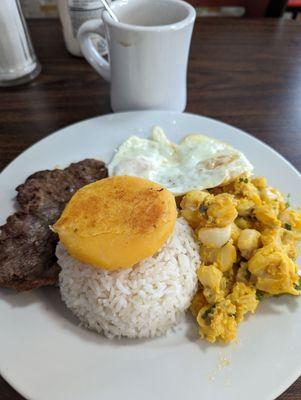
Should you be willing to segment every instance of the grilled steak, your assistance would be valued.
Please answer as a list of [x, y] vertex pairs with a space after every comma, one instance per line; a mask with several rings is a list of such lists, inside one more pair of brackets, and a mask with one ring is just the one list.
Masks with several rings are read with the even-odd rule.
[[22, 211], [31, 213], [41, 218], [48, 224], [52, 224], [58, 219], [66, 204], [78, 189], [85, 185], [101, 179], [107, 176], [107, 170], [103, 162], [91, 159], [72, 164], [64, 170], [59, 169], [42, 171], [36, 173], [27, 178], [24, 184], [20, 185], [16, 189], [18, 193], [17, 200], [21, 207]]
[[57, 237], [42, 220], [33, 215], [20, 212], [9, 217], [6, 224], [1, 228], [0, 239], [0, 285], [7, 287], [17, 288], [19, 290], [26, 290], [45, 285], [53, 285], [57, 282], [59, 269], [56, 263], [55, 252]]
[[77, 190], [85, 185], [107, 177], [107, 170], [103, 162], [91, 159], [87, 159], [78, 163], [72, 164], [64, 170], [40, 171], [30, 176], [25, 182], [16, 189], [18, 193], [17, 200], [20, 206], [20, 211], [9, 217], [5, 225], [0, 228], [0, 286], [14, 288], [18, 290], [28, 290], [47, 285], [55, 285], [58, 280], [59, 268], [56, 263], [55, 250], [58, 239], [57, 235], [50, 230], [49, 226], [57, 220], [66, 204]]

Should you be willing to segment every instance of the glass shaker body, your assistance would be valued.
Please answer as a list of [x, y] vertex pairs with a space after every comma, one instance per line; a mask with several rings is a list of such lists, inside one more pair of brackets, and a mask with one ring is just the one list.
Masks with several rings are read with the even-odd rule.
[[1, 0], [0, 3], [0, 86], [12, 86], [25, 83], [35, 78], [41, 72], [41, 67], [34, 52], [20, 4], [18, 0]]

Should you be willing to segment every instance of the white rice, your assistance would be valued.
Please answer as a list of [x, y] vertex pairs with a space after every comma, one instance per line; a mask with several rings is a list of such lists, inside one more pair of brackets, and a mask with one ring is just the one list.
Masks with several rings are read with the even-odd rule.
[[119, 337], [124, 336], [132, 338], [152, 337], [165, 334], [167, 330], [177, 324], [180, 316], [189, 306], [197, 286], [196, 269], [200, 261], [198, 247], [191, 229], [183, 218], [177, 220], [174, 232], [162, 249], [153, 256], [140, 262], [130, 269], [109, 272], [89, 266], [77, 261], [67, 254], [62, 245], [58, 245], [57, 250], [58, 262], [62, 269], [59, 279], [62, 298], [70, 310], [77, 316], [84, 326], [110, 337]]

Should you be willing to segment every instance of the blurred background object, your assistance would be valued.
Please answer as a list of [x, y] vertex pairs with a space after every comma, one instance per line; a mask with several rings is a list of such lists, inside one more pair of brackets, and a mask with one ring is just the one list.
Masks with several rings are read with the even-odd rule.
[[298, 19], [301, 12], [301, 0], [289, 0], [287, 6], [286, 11], [289, 13], [291, 13], [293, 19]]
[[[64, 38], [67, 49], [73, 56], [82, 56], [77, 37], [78, 30], [82, 24], [88, 20], [101, 18], [103, 7], [101, 0], [57, 0], [59, 14], [63, 29]], [[101, 54], [106, 50], [106, 45], [100, 36], [94, 35], [92, 39], [94, 45]]]
[[[295, 18], [300, 10], [301, 12], [301, 0], [185, 0], [197, 8], [198, 16], [211, 17], [262, 17], [266, 16], [273, 17], [281, 17], [283, 14], [288, 4], [288, 10]], [[57, 3], [61, 0], [21, 0], [21, 2], [25, 17], [29, 17], [33, 18], [38, 17], [58, 17], [58, 10]], [[93, 3], [94, 0], [89, 0], [84, 3]]]
[[257, 17], [281, 17], [287, 5], [287, 0], [189, 0], [188, 2], [197, 8], [199, 15], [220, 16]]
[[21, 0], [22, 9], [26, 18], [30, 18], [51, 17], [58, 17], [57, 2], [57, 0]]
[[20, 5], [19, 0], [1, 0], [0, 5], [0, 86], [13, 86], [27, 82], [35, 78], [39, 73], [41, 69], [35, 55]]
[[[77, 32], [81, 24], [89, 19], [100, 18], [103, 7], [100, 0], [20, 0], [25, 17], [30, 18], [41, 18], [45, 17], [56, 18], [60, 17], [64, 37], [67, 50], [74, 56], [82, 56], [77, 39]], [[301, 8], [301, 0], [185, 0], [196, 8], [198, 17], [243, 17], [250, 18], [257, 17], [275, 17], [296, 18]], [[106, 44], [99, 36], [95, 35], [92, 39], [97, 51], [104, 55], [108, 53]]]

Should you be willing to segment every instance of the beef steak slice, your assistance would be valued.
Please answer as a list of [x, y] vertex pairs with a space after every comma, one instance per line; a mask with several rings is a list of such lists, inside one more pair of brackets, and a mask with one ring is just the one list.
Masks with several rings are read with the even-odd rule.
[[66, 204], [77, 190], [85, 185], [107, 177], [107, 170], [103, 162], [91, 159], [87, 159], [73, 164], [63, 170], [56, 169], [37, 172], [29, 177], [25, 182], [16, 189], [18, 193], [17, 200], [20, 206], [20, 211], [10, 216], [7, 220], [6, 224], [0, 227], [0, 286], [12, 288], [19, 290], [28, 290], [47, 285], [55, 285], [58, 281], [59, 267], [56, 263], [55, 250], [58, 239], [57, 235], [50, 230], [49, 226], [58, 219]]
[[18, 212], [9, 217], [6, 224], [1, 227], [0, 236], [0, 286], [16, 288], [19, 290], [25, 290], [45, 285], [54, 285], [58, 279], [59, 268], [56, 263], [55, 250], [58, 238], [41, 219], [28, 213]]
[[104, 162], [92, 159], [87, 159], [73, 164], [63, 170], [58, 169], [42, 171], [35, 173], [27, 178], [24, 184], [20, 185], [16, 189], [18, 193], [17, 200], [20, 205], [22, 211], [31, 213], [40, 217], [48, 224], [53, 224], [60, 216], [66, 204], [77, 190], [88, 184], [107, 177], [107, 171]]

